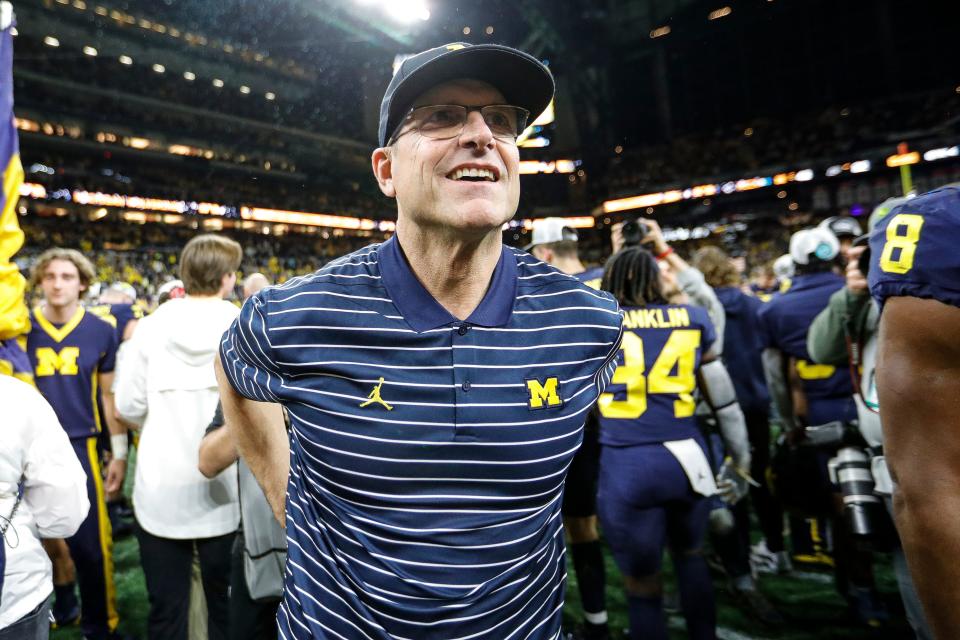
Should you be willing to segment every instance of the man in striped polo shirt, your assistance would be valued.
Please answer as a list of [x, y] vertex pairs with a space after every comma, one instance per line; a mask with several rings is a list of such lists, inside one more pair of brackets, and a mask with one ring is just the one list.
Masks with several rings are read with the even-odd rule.
[[[553, 96], [553, 80], [548, 70], [532, 56], [503, 46], [456, 44], [421, 52], [403, 62], [388, 87], [381, 108], [379, 147], [372, 154], [373, 172], [383, 192], [398, 201], [397, 233], [393, 238], [334, 261], [316, 273], [261, 292], [249, 299], [221, 345], [219, 376], [226, 422], [287, 532], [289, 552], [283, 601], [278, 613], [278, 630], [283, 638], [558, 639], [566, 573], [560, 509], [566, 470], [581, 441], [585, 417], [611, 378], [622, 329], [617, 302], [523, 252], [502, 246], [501, 226], [515, 214], [519, 197], [519, 156], [515, 140], [530, 116], [540, 114]], [[279, 406], [286, 407], [292, 423], [288, 440]]]

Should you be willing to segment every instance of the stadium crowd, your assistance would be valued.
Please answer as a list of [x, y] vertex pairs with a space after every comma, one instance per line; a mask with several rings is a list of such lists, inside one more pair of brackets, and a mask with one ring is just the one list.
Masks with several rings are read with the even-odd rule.
[[835, 106], [817, 113], [804, 114], [791, 118], [762, 118], [712, 131], [679, 136], [664, 145], [625, 149], [613, 158], [602, 187], [611, 195], [627, 193], [633, 189], [705, 178], [714, 179], [723, 176], [744, 176], [761, 169], [800, 167], [807, 163], [834, 160], [854, 159], [857, 153], [881, 147], [891, 149], [899, 142], [939, 137], [955, 138], [958, 131], [957, 109], [960, 95], [951, 88], [914, 95], [904, 95], [877, 102]]
[[[55, 246], [75, 248], [90, 256], [95, 268], [96, 281], [108, 284], [118, 281], [127, 283], [135, 288], [138, 297], [151, 308], [155, 305], [158, 292], [162, 285], [177, 278], [178, 260], [183, 245], [198, 232], [194, 228], [157, 223], [134, 224], [128, 222], [104, 220], [92, 222], [74, 216], [45, 218], [33, 217], [24, 218], [22, 227], [26, 237], [25, 249], [16, 255], [16, 262], [26, 273], [46, 247]], [[269, 237], [252, 231], [232, 230], [223, 235], [236, 239], [245, 248], [239, 271], [241, 280], [252, 273], [262, 272], [274, 283], [282, 283], [295, 276], [313, 272], [327, 262], [369, 243], [371, 238], [351, 235], [291, 234]]]

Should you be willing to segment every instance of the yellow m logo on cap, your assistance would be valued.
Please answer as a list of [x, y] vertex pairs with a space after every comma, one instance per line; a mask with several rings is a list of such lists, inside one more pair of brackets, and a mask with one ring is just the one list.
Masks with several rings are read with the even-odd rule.
[[549, 377], [542, 383], [537, 379], [530, 379], [526, 380], [526, 385], [530, 395], [527, 408], [534, 409], [562, 406], [562, 399], [559, 393], [559, 379], [556, 377]]
[[452, 51], [462, 49], [464, 48], [464, 45], [460, 44], [449, 44], [451, 45], [446, 45], [446, 49]]
[[76, 347], [65, 347], [59, 351], [59, 353], [48, 347], [45, 347], [36, 349], [36, 354], [37, 364], [35, 373], [36, 377], [51, 376], [57, 373], [64, 375], [78, 375], [78, 370], [77, 361], [80, 355], [80, 349]]

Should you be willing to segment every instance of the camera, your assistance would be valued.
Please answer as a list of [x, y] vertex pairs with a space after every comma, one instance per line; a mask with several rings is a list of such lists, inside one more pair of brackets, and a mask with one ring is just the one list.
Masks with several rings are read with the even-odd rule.
[[867, 276], [869, 271], [870, 259], [871, 255], [869, 245], [867, 247], [861, 254], [858, 259], [858, 268], [865, 278]]
[[637, 220], [627, 220], [622, 227], [622, 235], [625, 247], [639, 245], [643, 239], [649, 234], [650, 228], [645, 224]]
[[875, 531], [875, 524], [879, 522], [883, 508], [880, 497], [874, 493], [875, 484], [871, 469], [870, 457], [864, 449], [854, 446], [848, 446], [840, 449], [835, 457], [829, 461], [828, 467], [831, 478], [839, 487], [843, 497], [844, 514], [851, 532], [856, 536], [865, 537], [873, 535]]

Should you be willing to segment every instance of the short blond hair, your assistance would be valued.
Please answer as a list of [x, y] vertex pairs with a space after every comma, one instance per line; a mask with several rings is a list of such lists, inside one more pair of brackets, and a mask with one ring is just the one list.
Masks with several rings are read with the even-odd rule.
[[45, 250], [37, 259], [31, 268], [31, 284], [35, 287], [40, 286], [46, 269], [52, 261], [57, 260], [69, 261], [75, 265], [78, 271], [80, 281], [85, 290], [96, 280], [96, 271], [91, 261], [78, 250], [58, 247]]
[[179, 274], [188, 295], [215, 295], [221, 290], [223, 276], [238, 270], [244, 254], [239, 243], [227, 237], [215, 234], [202, 234], [191, 239], [185, 246], [181, 253], [179, 263]]
[[722, 287], [734, 287], [740, 285], [740, 277], [733, 265], [728, 254], [716, 246], [708, 246], [698, 250], [693, 256], [693, 266], [702, 272], [708, 285], [715, 288]]

